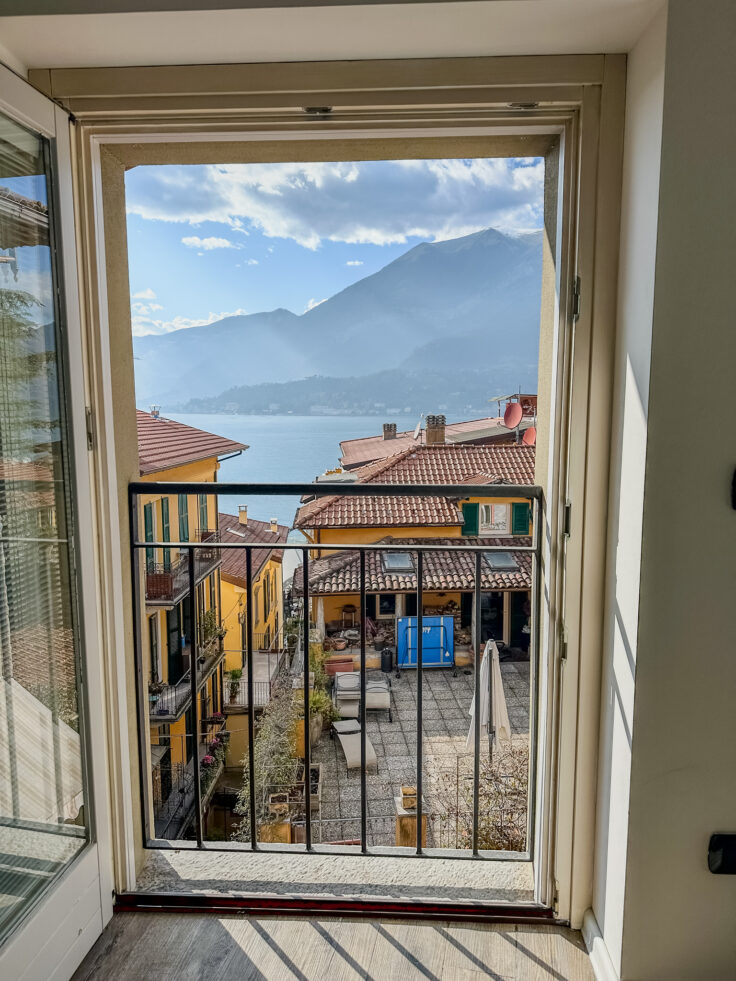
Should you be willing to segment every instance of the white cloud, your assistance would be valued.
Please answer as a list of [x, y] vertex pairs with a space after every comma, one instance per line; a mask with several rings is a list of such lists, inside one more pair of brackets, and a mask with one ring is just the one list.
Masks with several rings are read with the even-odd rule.
[[325, 302], [327, 298], [325, 298], [318, 300], [311, 298], [308, 302], [304, 312], [308, 312], [308, 311], [313, 309]]
[[133, 299], [148, 300], [152, 300], [156, 298], [156, 294], [150, 287], [141, 291], [132, 294]]
[[134, 336], [142, 336], [152, 334], [162, 334], [182, 329], [207, 325], [228, 317], [246, 315], [247, 311], [241, 308], [233, 311], [216, 313], [210, 312], [207, 317], [198, 319], [178, 316], [170, 320], [153, 319], [146, 314], [135, 311], [132, 320], [132, 332]]
[[201, 249], [205, 251], [227, 248], [239, 248], [240, 246], [225, 238], [212, 236], [204, 238], [196, 236], [188, 236], [181, 239], [182, 243], [187, 247]]
[[357, 244], [404, 244], [412, 236], [435, 241], [456, 237], [488, 227], [541, 228], [543, 187], [543, 162], [508, 159], [475, 159], [467, 160], [428, 160], [349, 163], [265, 164], [136, 168], [128, 179], [129, 211], [144, 218], [197, 225], [208, 220], [241, 232], [256, 228], [267, 237], [290, 239], [309, 249], [317, 249], [323, 241]]
[[252, 258], [246, 259], [244, 264], [250, 266], [254, 266], [259, 264], [259, 260]]
[[359, 260], [349, 260], [346, 262], [346, 266], [351, 267], [358, 267], [364, 265], [363, 261]]

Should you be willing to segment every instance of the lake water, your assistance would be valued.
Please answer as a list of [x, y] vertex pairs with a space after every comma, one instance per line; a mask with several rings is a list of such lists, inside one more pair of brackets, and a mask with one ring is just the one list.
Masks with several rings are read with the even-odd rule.
[[[218, 481], [265, 482], [310, 482], [326, 470], [339, 466], [340, 440], [376, 435], [381, 432], [383, 418], [375, 416], [302, 416], [166, 413], [172, 418], [192, 426], [245, 443], [249, 448], [239, 456], [222, 462], [218, 477]], [[247, 500], [233, 497], [219, 497], [219, 505], [222, 512], [237, 514], [238, 504], [247, 504], [251, 515], [264, 521], [277, 516], [279, 523], [291, 526], [298, 503], [298, 498], [259, 496]]]

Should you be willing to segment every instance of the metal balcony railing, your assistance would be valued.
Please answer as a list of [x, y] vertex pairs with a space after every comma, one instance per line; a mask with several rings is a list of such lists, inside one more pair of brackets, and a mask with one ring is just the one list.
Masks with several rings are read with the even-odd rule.
[[[319, 543], [320, 552], [357, 553], [359, 560], [356, 589], [360, 602], [357, 630], [359, 634], [358, 715], [360, 748], [359, 791], [360, 809], [359, 836], [349, 835], [357, 844], [341, 845], [349, 853], [434, 855], [417, 832], [416, 847], [369, 848], [366, 715], [367, 703], [367, 602], [366, 557], [372, 553], [411, 553], [416, 589], [416, 649], [412, 669], [416, 668], [416, 740], [414, 762], [416, 777], [415, 829], [423, 828], [424, 795], [423, 691], [424, 593], [437, 587], [425, 585], [425, 558], [439, 552], [455, 556], [465, 591], [472, 593], [474, 670], [474, 717], [472, 781], [472, 807], [467, 818], [467, 850], [452, 854], [457, 858], [497, 858], [499, 854], [480, 848], [480, 810], [483, 797], [480, 779], [481, 753], [481, 594], [505, 588], [494, 584], [509, 554], [528, 557], [531, 572], [530, 593], [530, 680], [532, 692], [529, 727], [531, 737], [526, 842], [534, 839], [536, 753], [534, 743], [537, 710], [536, 681], [538, 670], [541, 596], [539, 582], [542, 542], [542, 489], [532, 485], [493, 484], [469, 485], [391, 485], [325, 482], [317, 484], [264, 484], [218, 483], [217, 496], [236, 495], [241, 498], [260, 495], [294, 497], [340, 496], [405, 498], [444, 497], [459, 500], [505, 498], [526, 499], [531, 504], [532, 536], [493, 544], [460, 538], [450, 544], [425, 539], [392, 544], [336, 545]], [[254, 674], [253, 589], [252, 552], [263, 548], [263, 542], [222, 542], [216, 537], [197, 542], [144, 542], [138, 531], [138, 495], [212, 493], [212, 483], [139, 482], [128, 485], [134, 610], [140, 701], [147, 697], [142, 684], [141, 630], [143, 611], [140, 563], [144, 549], [179, 548], [186, 567], [186, 586], [193, 618], [192, 633], [196, 637], [197, 617], [195, 591], [199, 573], [198, 549], [205, 549], [209, 563], [225, 549], [243, 549], [246, 560], [246, 676], [238, 684], [238, 696], [248, 706], [256, 706], [261, 697]], [[243, 844], [243, 850], [283, 851], [284, 846], [309, 853], [321, 848], [312, 835], [311, 780], [303, 785], [303, 827], [298, 844], [269, 846], [258, 840], [255, 758], [255, 712], [247, 713], [248, 749], [246, 763], [249, 804], [244, 822], [250, 839]], [[301, 552], [300, 599], [303, 615], [300, 626], [300, 685], [295, 680], [294, 689], [303, 700], [303, 719], [310, 719], [310, 604], [310, 546], [287, 541], [278, 548]], [[203, 849], [203, 795], [198, 766], [194, 768], [192, 786], [197, 847]], [[207, 676], [197, 662], [188, 677], [193, 703]], [[148, 843], [155, 847], [155, 831], [148, 826], [148, 789], [144, 782], [143, 811]], [[311, 765], [310, 726], [304, 724], [302, 765]], [[140, 732], [141, 759], [146, 759], [148, 733]], [[488, 701], [492, 704], [492, 672], [489, 672]], [[436, 851], [437, 857], [448, 857], [450, 850]]]
[[[178, 553], [166, 561], [159, 562], [154, 560], [146, 562], [146, 578], [145, 597], [147, 605], [173, 605], [179, 602], [186, 596], [188, 587], [188, 556], [179, 548]], [[199, 545], [195, 555], [195, 583], [198, 583], [216, 570], [220, 564], [220, 552], [215, 546], [220, 540], [220, 534], [218, 530], [199, 529], [195, 537]], [[177, 547], [164, 543], [167, 554], [175, 551]], [[149, 553], [159, 551], [148, 545]]]

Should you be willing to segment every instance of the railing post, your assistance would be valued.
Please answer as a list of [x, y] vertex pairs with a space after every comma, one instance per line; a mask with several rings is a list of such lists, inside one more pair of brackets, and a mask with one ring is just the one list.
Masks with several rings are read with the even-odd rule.
[[192, 717], [191, 735], [192, 745], [193, 778], [196, 834], [198, 848], [203, 848], [200, 769], [198, 747], [198, 698], [196, 637], [197, 631], [196, 585], [194, 546], [188, 546], [188, 565], [190, 616], [191, 647], [190, 660], [190, 678]]
[[255, 786], [254, 715], [253, 650], [252, 581], [252, 547], [246, 546], [246, 658], [248, 730], [249, 803], [251, 843], [252, 850], [257, 850], [256, 794]]
[[304, 600], [303, 604], [304, 612], [303, 634], [304, 642], [304, 747], [305, 756], [304, 761], [304, 778], [305, 826], [305, 838], [306, 848], [309, 852], [312, 848], [311, 831], [311, 817], [310, 728], [309, 708], [310, 704], [309, 685], [309, 639], [310, 627], [308, 566], [309, 560], [308, 549], [302, 549], [303, 558], [303, 584]]
[[[474, 594], [475, 622], [473, 634], [474, 658], [474, 758], [473, 803], [472, 847], [474, 855], [478, 856], [478, 846], [480, 762], [480, 677], [481, 657], [480, 653], [481, 631], [481, 570], [482, 552], [475, 552], [475, 573]], [[489, 704], [489, 712], [492, 710]]]
[[367, 850], [367, 786], [366, 763], [366, 573], [365, 552], [362, 548], [359, 553], [360, 565], [360, 728], [361, 776], [361, 851], [365, 854]]
[[417, 735], [416, 758], [417, 823], [416, 840], [416, 855], [422, 855], [423, 791], [423, 733], [422, 722], [423, 698], [423, 551], [418, 551], [417, 556]]
[[133, 628], [134, 654], [136, 674], [136, 694], [140, 772], [141, 804], [145, 842], [155, 837], [155, 823], [152, 829], [150, 823], [151, 810], [148, 769], [149, 760], [148, 735], [150, 728], [147, 722], [147, 684], [143, 672], [141, 617], [141, 608], [142, 600], [140, 584], [140, 574], [139, 551], [135, 544], [138, 540], [139, 529], [138, 522], [138, 498], [134, 492], [129, 492], [129, 523], [131, 578], [131, 591], [133, 607]]

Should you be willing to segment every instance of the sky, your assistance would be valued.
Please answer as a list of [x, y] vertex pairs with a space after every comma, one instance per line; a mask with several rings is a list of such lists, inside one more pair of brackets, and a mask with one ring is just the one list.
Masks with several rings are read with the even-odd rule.
[[227, 316], [286, 308], [298, 315], [379, 269], [421, 242], [451, 239], [490, 227], [506, 230], [536, 229], [542, 226], [543, 162], [540, 158], [506, 159], [471, 159], [137, 167], [125, 174], [133, 332], [137, 335], [160, 333], [210, 323]]

